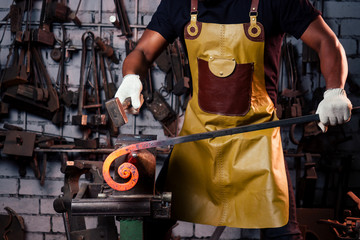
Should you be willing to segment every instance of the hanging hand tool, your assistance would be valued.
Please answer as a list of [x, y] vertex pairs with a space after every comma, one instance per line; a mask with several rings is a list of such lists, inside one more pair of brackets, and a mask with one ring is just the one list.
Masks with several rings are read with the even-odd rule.
[[100, 49], [102, 52], [102, 54], [106, 55], [110, 60], [116, 64], [119, 64], [119, 59], [116, 57], [114, 49], [109, 45], [104, 43], [104, 42], [100, 37], [96, 37], [95, 40], [95, 41], [97, 45]]
[[34, 57], [36, 64], [38, 64], [39, 70], [41, 71], [42, 75], [42, 76], [45, 80], [46, 87], [49, 94], [49, 99], [47, 103], [47, 106], [49, 110], [53, 113], [55, 113], [59, 108], [59, 100], [58, 95], [55, 89], [54, 89], [52, 81], [48, 72], [44, 64], [44, 61], [41, 56], [40, 49], [34, 47], [31, 52]]
[[[79, 147], [88, 148], [98, 148], [99, 143], [98, 138], [89, 139], [92, 132], [92, 128], [96, 128], [107, 124], [107, 119], [105, 114], [101, 114], [102, 103], [100, 102], [99, 87], [95, 46], [95, 36], [93, 32], [87, 31], [82, 36], [82, 50], [80, 76], [80, 81], [78, 93], [79, 97], [78, 102], [78, 114], [72, 116], [72, 125], [79, 125], [83, 127], [83, 135], [82, 139], [75, 139], [75, 145]], [[86, 66], [89, 70], [85, 73]], [[88, 57], [87, 51], [91, 52]], [[92, 69], [92, 77], [90, 80], [91, 71]], [[90, 60], [88, 64], [86, 59]], [[86, 110], [86, 114], [82, 113]]]
[[[73, 116], [72, 117], [72, 125], [93, 126], [106, 125], [106, 117], [103, 113], [102, 115], [100, 109], [101, 111], [102, 104], [100, 101], [99, 90], [99, 86], [97, 69], [97, 65], [95, 49], [95, 37], [93, 32], [88, 31], [83, 34], [82, 39], [82, 50], [80, 80], [79, 88], [78, 92], [79, 96], [78, 103], [78, 114]], [[86, 63], [88, 48], [89, 46], [91, 49], [91, 60], [88, 67], [88, 71], [92, 70], [92, 82], [93, 83], [89, 84], [92, 89], [94, 93], [91, 100], [90, 104], [85, 105], [85, 99], [89, 95], [85, 86], [87, 81], [90, 74], [85, 74]], [[97, 114], [92, 114], [84, 115], [83, 112], [85, 109], [90, 111], [95, 110]]]
[[70, 20], [74, 22], [73, 23], [79, 27], [81, 27], [82, 24], [80, 20], [77, 16], [78, 10], [79, 12], [79, 7], [80, 7], [82, 0], [79, 0], [76, 10], [77, 11], [71, 11], [68, 17], [69, 17]]
[[[65, 48], [66, 43], [70, 41], [70, 40], [66, 38], [66, 32], [65, 28], [63, 24], [61, 24], [62, 36], [62, 41], [60, 41], [61, 48], [60, 53], [59, 66], [57, 78], [56, 82], [58, 87], [59, 96], [60, 100], [64, 98], [64, 94], [66, 90], [65, 81], [65, 72], [66, 50], [66, 46]], [[60, 101], [59, 111], [57, 111], [57, 113], [53, 118], [55, 123], [58, 124], [62, 125], [64, 121], [65, 110], [64, 101]]]
[[[11, 68], [5, 70], [5, 74], [3, 76], [4, 87], [28, 82], [28, 77], [30, 70], [30, 38], [29, 25], [32, 6], [32, 1], [28, 0], [24, 0], [20, 1], [16, 1], [15, 0], [16, 4], [11, 6], [10, 15], [12, 27], [11, 31], [16, 34], [14, 40], [10, 49], [6, 65], [7, 67], [9, 62], [11, 55], [14, 49], [13, 63]], [[23, 17], [25, 10], [28, 11], [26, 20], [26, 24], [24, 34], [21, 27], [22, 23]], [[20, 56], [19, 58], [18, 51], [20, 49]]]
[[[100, 49], [99, 54], [100, 69], [102, 76], [103, 88], [105, 95], [105, 99], [108, 100], [114, 97], [114, 96], [116, 92], [116, 87], [112, 80], [110, 84], [109, 83], [107, 79], [107, 69], [105, 65], [105, 56], [113, 62], [117, 64], [119, 63], [119, 59], [115, 56], [114, 51], [112, 47], [104, 43], [101, 38], [97, 37], [95, 41], [97, 45]], [[109, 70], [110, 76], [111, 78], [111, 73]], [[108, 66], [108, 61], [107, 64]]]
[[16, 35], [20, 34], [21, 36], [22, 28], [22, 22], [24, 14], [26, 10], [27, 4], [28, 1], [24, 0], [18, 0], [13, 2], [16, 4], [12, 4], [10, 7], [9, 17], [10, 19], [10, 28], [11, 32], [16, 34]]
[[[104, 43], [103, 42], [98, 36], [95, 40], [98, 46], [100, 47], [101, 51], [98, 52], [100, 65], [100, 69], [102, 76], [102, 86], [105, 96], [106, 101], [114, 97], [115, 92], [113, 92], [110, 88], [111, 85], [108, 84], [107, 75], [107, 71], [105, 67], [105, 56], [114, 56], [112, 48]], [[118, 127], [120, 126], [116, 126], [113, 122], [111, 118], [110, 117], [108, 124], [109, 133], [113, 136], [117, 136], [119, 134], [119, 130]], [[108, 137], [109, 141], [108, 141], [110, 144], [110, 136]], [[109, 53], [108, 49], [112, 49]], [[111, 53], [110, 55], [108, 54]], [[110, 74], [111, 76], [111, 71]]]
[[[28, 76], [26, 72], [26, 67], [24, 63], [25, 55], [25, 49], [20, 47], [16, 42], [14, 42], [12, 51], [8, 53], [13, 52], [12, 61], [12, 65], [9, 67], [4, 69], [4, 72], [2, 78], [2, 87], [5, 88], [28, 82]], [[20, 51], [20, 57], [19, 54], [19, 49]]]
[[77, 105], [78, 101], [78, 96], [77, 92], [71, 91], [73, 90], [68, 89], [69, 83], [69, 77], [66, 73], [66, 63], [71, 60], [72, 52], [76, 50], [72, 44], [71, 39], [67, 38], [66, 33], [65, 27], [62, 23], [61, 27], [62, 33], [62, 40], [55, 38], [58, 43], [61, 46], [53, 48], [50, 55], [53, 60], [59, 62], [59, 67], [57, 76], [56, 85], [58, 88], [59, 93], [59, 97], [61, 101], [61, 103], [69, 107]]
[[51, 0], [42, 0], [42, 6], [40, 18], [40, 24], [38, 29], [34, 29], [32, 33], [32, 39], [35, 43], [36, 42], [50, 46], [54, 45], [55, 39], [53, 32], [51, 32], [51, 22], [46, 10], [50, 4]]
[[[79, 116], [78, 118], [82, 119], [83, 111], [84, 99], [85, 85], [85, 81], [84, 77], [85, 73], [86, 57], [87, 53], [86, 42], [87, 38], [93, 36], [89, 33], [87, 32], [82, 35], [82, 54], [81, 59], [80, 78], [78, 94], [78, 114], [77, 116]], [[74, 117], [77, 117], [75, 116], [73, 116], [73, 121], [75, 120]], [[79, 122], [83, 122], [82, 120]]]
[[[224, 136], [231, 135], [248, 132], [256, 131], [265, 129], [278, 127], [287, 126], [294, 124], [298, 124], [310, 122], [314, 121], [318, 122], [320, 121], [318, 113], [317, 114], [309, 115], [274, 121], [256, 124], [242, 126], [226, 129], [183, 136], [176, 137], [163, 140], [156, 140], [138, 143], [126, 146], [127, 147], [120, 148], [111, 153], [105, 160], [104, 162], [102, 171], [104, 179], [110, 187], [116, 190], [121, 191], [125, 191], [130, 189], [125, 189], [128, 183], [118, 183], [113, 180], [110, 175], [110, 166], [114, 160], [122, 156], [138, 150], [152, 148], [162, 146], [167, 146], [176, 144], [189, 142]], [[132, 166], [126, 166], [121, 169], [121, 171], [132, 173], [136, 176], [136, 169]], [[360, 107], [355, 107], [357, 108], [353, 108], [352, 113], [360, 112]], [[125, 162], [127, 165], [132, 163]], [[119, 171], [121, 166], [120, 164]]]
[[122, 35], [128, 38], [132, 36], [132, 34], [127, 16], [125, 6], [123, 0], [114, 0], [115, 5], [117, 14], [120, 21], [120, 26], [122, 33]]
[[109, 72], [110, 80], [112, 81], [108, 82], [108, 85], [109, 97], [112, 98], [114, 97], [117, 90], [117, 87], [114, 81], [110, 66], [110, 60], [108, 59], [107, 58], [105, 62], [106, 64], [106, 68]]
[[46, 15], [48, 19], [52, 22], [64, 23], [65, 22], [73, 21], [76, 25], [80, 27], [81, 25], [81, 21], [77, 18], [76, 13], [77, 12], [72, 11], [67, 5], [66, 1], [62, 0], [60, 1], [62, 2], [51, 2], [47, 5], [46, 10]]
[[[29, 94], [29, 92], [34, 94], [33, 99], [19, 95], [19, 87], [15, 86], [9, 87], [4, 94], [3, 97], [4, 102], [7, 102], [11, 105], [15, 105], [16, 107], [53, 121], [54, 114], [58, 111], [59, 107], [59, 99], [56, 90], [54, 89], [52, 81], [48, 72], [44, 64], [44, 60], [42, 58], [40, 50], [35, 46], [31, 46], [31, 55], [34, 59], [33, 63], [35, 64], [38, 72], [37, 76], [39, 77], [38, 81], [44, 84], [44, 88], [30, 87], [25, 90], [20, 88], [20, 92], [23, 94]], [[37, 101], [34, 99], [41, 99], [44, 101]]]

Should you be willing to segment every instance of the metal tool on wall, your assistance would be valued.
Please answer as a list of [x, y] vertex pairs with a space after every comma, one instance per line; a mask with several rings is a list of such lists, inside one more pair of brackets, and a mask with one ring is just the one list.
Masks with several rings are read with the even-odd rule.
[[97, 128], [101, 126], [106, 126], [107, 122], [107, 118], [106, 115], [101, 113], [102, 105], [99, 92], [99, 82], [97, 68], [97, 61], [95, 48], [96, 46], [94, 33], [90, 31], [86, 31], [82, 36], [82, 50], [80, 74], [80, 80], [78, 94], [78, 110], [77, 115], [72, 116], [72, 125], [78, 125], [82, 128], [83, 136], [81, 139], [75, 139], [75, 145], [86, 148], [98, 148], [98, 138], [91, 138], [91, 134], [93, 133], [93, 129]]
[[[25, 12], [29, 10], [30, 5], [32, 5], [30, 0], [18, 0], [13, 2], [15, 3], [10, 6], [10, 10], [9, 14], [10, 18], [10, 29], [13, 34], [15, 34], [15, 39], [20, 42], [21, 42], [22, 34], [23, 34], [22, 29], [22, 23]], [[29, 16], [29, 13], [26, 15]]]
[[[66, 39], [66, 31], [64, 25], [61, 25], [62, 35], [62, 40], [60, 43], [60, 53], [58, 75], [57, 74], [56, 86], [58, 87], [59, 99], [59, 100], [63, 99], [65, 93], [67, 89], [65, 85], [65, 64], [66, 58], [65, 53], [66, 49], [65, 45], [69, 40]], [[58, 110], [54, 117], [54, 122], [62, 126], [64, 119], [65, 110], [64, 101], [60, 101], [59, 112]]]
[[5, 207], [4, 209], [5, 209], [8, 214], [9, 215], [0, 214], [0, 236], [5, 240], [24, 240], [26, 235], [25, 230], [25, 223], [23, 217], [17, 214], [14, 210], [9, 207]]
[[[109, 84], [108, 77], [108, 71], [111, 77], [111, 73], [108, 68], [106, 68], [105, 64], [106, 60], [112, 59], [110, 60], [115, 63], [119, 63], [119, 61], [115, 55], [115, 53], [112, 47], [104, 43], [100, 37], [97, 37], [95, 40], [100, 49], [100, 51], [98, 51], [98, 57], [100, 64], [100, 69], [102, 81], [102, 88], [104, 92], [105, 97], [105, 101], [107, 101], [114, 97], [114, 96], [116, 92], [116, 87], [113, 81], [112, 80]], [[113, 118], [107, 118], [109, 119], [108, 124], [108, 130], [109, 128], [108, 137], [108, 142], [110, 142], [110, 136], [112, 136], [116, 137], [119, 133], [119, 126], [115, 125], [112, 119]]]
[[299, 73], [297, 67], [296, 58], [297, 60], [297, 54], [295, 46], [291, 42], [287, 41], [287, 37], [284, 37], [284, 41], [282, 46], [281, 55], [281, 60], [282, 72], [281, 77], [279, 81], [279, 89], [280, 93], [277, 102], [277, 117], [282, 118], [297, 117], [302, 115], [302, 103], [301, 99], [305, 93], [299, 89]]
[[[78, 19], [77, 15], [77, 11], [75, 12], [70, 9], [67, 5], [67, 1], [63, 0], [59, 2], [52, 0], [54, 1], [49, 2], [46, 8], [46, 15], [48, 19], [52, 22], [56, 22], [60, 23], [69, 22], [71, 21], [76, 25], [80, 27], [82, 22]], [[81, 2], [80, 0], [79, 5]]]
[[40, 24], [38, 28], [37, 29], [33, 29], [32, 34], [32, 41], [42, 44], [50, 46], [53, 46], [55, 39], [53, 32], [51, 30], [51, 21], [48, 14], [47, 14], [46, 10], [49, 5], [51, 1], [52, 0], [42, 0], [42, 5], [40, 19]]
[[58, 88], [59, 96], [61, 103], [68, 107], [77, 106], [78, 100], [78, 91], [72, 91], [69, 87], [69, 75], [66, 74], [66, 65], [71, 59], [73, 53], [78, 50], [72, 45], [71, 39], [67, 37], [66, 28], [62, 23], [61, 27], [62, 33], [62, 39], [55, 38], [59, 46], [55, 45], [53, 49], [51, 50], [50, 55], [54, 61], [59, 63], [59, 67], [57, 76], [56, 85]]
[[[106, 101], [114, 97], [115, 94], [117, 90], [117, 87], [114, 82], [110, 69], [110, 64], [112, 63], [119, 64], [120, 61], [116, 55], [116, 54], [113, 48], [108, 44], [106, 44], [104, 40], [99, 37], [95, 37], [95, 42], [99, 49], [98, 54], [98, 56], [100, 64], [100, 69], [102, 76], [102, 85], [104, 92]], [[110, 77], [110, 81], [108, 81], [108, 74]]]
[[[319, 116], [320, 115], [316, 114], [292, 118], [279, 120], [257, 124], [242, 126], [214, 131], [195, 134], [184, 136], [180, 136], [163, 140], [157, 140], [138, 143], [127, 146], [123, 148], [120, 148], [111, 153], [105, 160], [104, 162], [102, 171], [104, 179], [108, 184], [112, 188], [119, 191], [124, 191], [124, 185], [127, 183], [118, 183], [113, 180], [110, 175], [110, 167], [113, 161], [114, 161], [119, 157], [130, 153], [138, 150], [152, 148], [162, 146], [167, 146], [182, 143], [195, 141], [212, 138], [235, 134], [248, 132], [261, 130], [270, 128], [288, 126], [294, 124], [298, 124], [310, 122], [314, 121], [319, 122]], [[358, 107], [352, 109], [352, 114], [360, 112], [360, 108]], [[135, 171], [134, 167], [122, 169], [124, 171]]]
[[[2, 153], [7, 155], [8, 158], [16, 161], [19, 166], [19, 172], [20, 176], [24, 177], [27, 171], [27, 167], [30, 165], [34, 173], [34, 176], [40, 180], [40, 184], [44, 186], [46, 171], [47, 157], [47, 153], [36, 150], [43, 149], [48, 149], [60, 143], [67, 142], [62, 136], [52, 136], [39, 132], [32, 131], [26, 130], [18, 126], [4, 123], [3, 128], [1, 131], [2, 135], [0, 144], [2, 148]], [[68, 145], [69, 149], [72, 146]]]
[[[102, 105], [100, 101], [99, 90], [99, 84], [98, 79], [96, 55], [95, 50], [95, 36], [93, 32], [87, 30], [82, 36], [82, 54], [81, 59], [80, 80], [78, 94], [79, 94], [78, 105], [78, 113], [72, 117], [72, 125], [89, 126], [93, 126], [106, 125], [106, 116], [103, 114], [101, 114], [101, 109]], [[92, 81], [90, 85], [88, 84], [90, 80], [90, 72], [92, 69]], [[85, 111], [90, 114], [83, 114], [84, 110], [87, 110]], [[84, 69], [88, 68], [87, 73]], [[86, 88], [86, 87], [90, 87], [90, 90]], [[91, 90], [92, 94], [89, 94]], [[89, 50], [91, 52], [88, 54]]]
[[[59, 102], [58, 95], [56, 91], [53, 86], [51, 78], [46, 68], [43, 60], [41, 54], [40, 49], [33, 45], [30, 50], [33, 59], [32, 63], [36, 65], [36, 70], [34, 70], [39, 72], [32, 75], [39, 78], [32, 81], [38, 81], [39, 84], [44, 84], [44, 86], [38, 87], [36, 85], [32, 86], [28, 85], [17, 85], [7, 88], [3, 96], [3, 100], [14, 106], [19, 109], [29, 112], [47, 119], [52, 120], [54, 115], [59, 108]], [[37, 101], [39, 99], [42, 101]]]
[[125, 6], [123, 0], [114, 0], [115, 5], [119, 23], [118, 28], [119, 26], [122, 32], [122, 35], [128, 38], [132, 36], [132, 32], [130, 28], [129, 21], [126, 12]]
[[[2, 78], [2, 82], [1, 87], [5, 89], [12, 86], [20, 84], [27, 83], [28, 81], [28, 76], [26, 71], [25, 60], [24, 62], [26, 50], [23, 48], [21, 48], [20, 44], [15, 41], [14, 41], [9, 52], [9, 54], [7, 64], [11, 61], [12, 62], [10, 66], [4, 69], [4, 72]], [[20, 54], [19, 56], [19, 52], [20, 50]]]

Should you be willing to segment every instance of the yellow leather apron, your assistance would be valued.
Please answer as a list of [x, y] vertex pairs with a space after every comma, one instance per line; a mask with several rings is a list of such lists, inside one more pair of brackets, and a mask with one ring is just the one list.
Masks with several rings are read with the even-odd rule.
[[[263, 130], [180, 144], [174, 147], [169, 163], [166, 185], [166, 189], [173, 193], [172, 215], [175, 219], [203, 224], [244, 228], [268, 228], [284, 226], [288, 221], [288, 188], [279, 128]], [[250, 22], [243, 24], [219, 24], [197, 22], [197, 0], [192, 0], [191, 13], [191, 20], [184, 30], [193, 83], [193, 96], [187, 106], [184, 123], [180, 135], [186, 135], [263, 122], [277, 120], [274, 106], [265, 88], [264, 67], [264, 30], [262, 25], [256, 21], [258, 0], [253, 0], [250, 12]]]

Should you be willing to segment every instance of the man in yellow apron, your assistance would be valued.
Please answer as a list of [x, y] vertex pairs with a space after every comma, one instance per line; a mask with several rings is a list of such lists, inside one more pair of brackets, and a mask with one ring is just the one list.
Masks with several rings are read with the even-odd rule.
[[[206, 1], [188, 0], [163, 0], [148, 27], [134, 50], [125, 60], [123, 66], [124, 79], [115, 96], [122, 101], [127, 97], [131, 97], [133, 106], [138, 109], [141, 105], [139, 96], [142, 89], [141, 81], [150, 65], [168, 44], [178, 36], [186, 47], [190, 65], [192, 81], [192, 97], [187, 106], [184, 123], [180, 135], [186, 135], [257, 123], [277, 120], [275, 109], [278, 64], [282, 35], [287, 32], [302, 40], [318, 52], [328, 90], [318, 109], [322, 126], [340, 124], [350, 119], [351, 104], [343, 90], [347, 73], [347, 61], [342, 47], [333, 33], [324, 22], [319, 13], [305, 0], [294, 0], [274, 1], [252, 0], [241, 1], [237, 0]], [[264, 228], [264, 239], [301, 239], [294, 214], [295, 210], [291, 185], [288, 181], [279, 128], [264, 130], [180, 144], [174, 147], [168, 165], [165, 190], [173, 192], [172, 215], [175, 219], [203, 224], [244, 228]]]

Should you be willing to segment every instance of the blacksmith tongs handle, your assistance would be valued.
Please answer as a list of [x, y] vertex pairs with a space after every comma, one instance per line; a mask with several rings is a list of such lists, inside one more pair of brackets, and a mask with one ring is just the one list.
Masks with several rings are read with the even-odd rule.
[[[118, 170], [119, 175], [125, 179], [131, 176], [131, 179], [125, 183], [118, 183], [113, 180], [110, 175], [110, 166], [114, 160], [122, 156], [130, 153], [134, 151], [151, 148], [162, 146], [166, 146], [212, 138], [223, 136], [255, 131], [272, 128], [287, 126], [315, 121], [318, 122], [320, 121], [318, 113], [312, 115], [308, 115], [297, 117], [256, 124], [248, 125], [225, 129], [214, 131], [195, 134], [184, 136], [180, 136], [163, 140], [154, 140], [132, 144], [122, 148], [117, 149], [114, 151], [105, 159], [102, 170], [104, 179], [111, 188], [120, 191], [125, 191], [129, 190], [136, 185], [139, 176], [136, 167], [130, 163], [126, 162], [120, 165]], [[354, 107], [352, 110], [352, 114], [360, 112], [360, 107]]]

